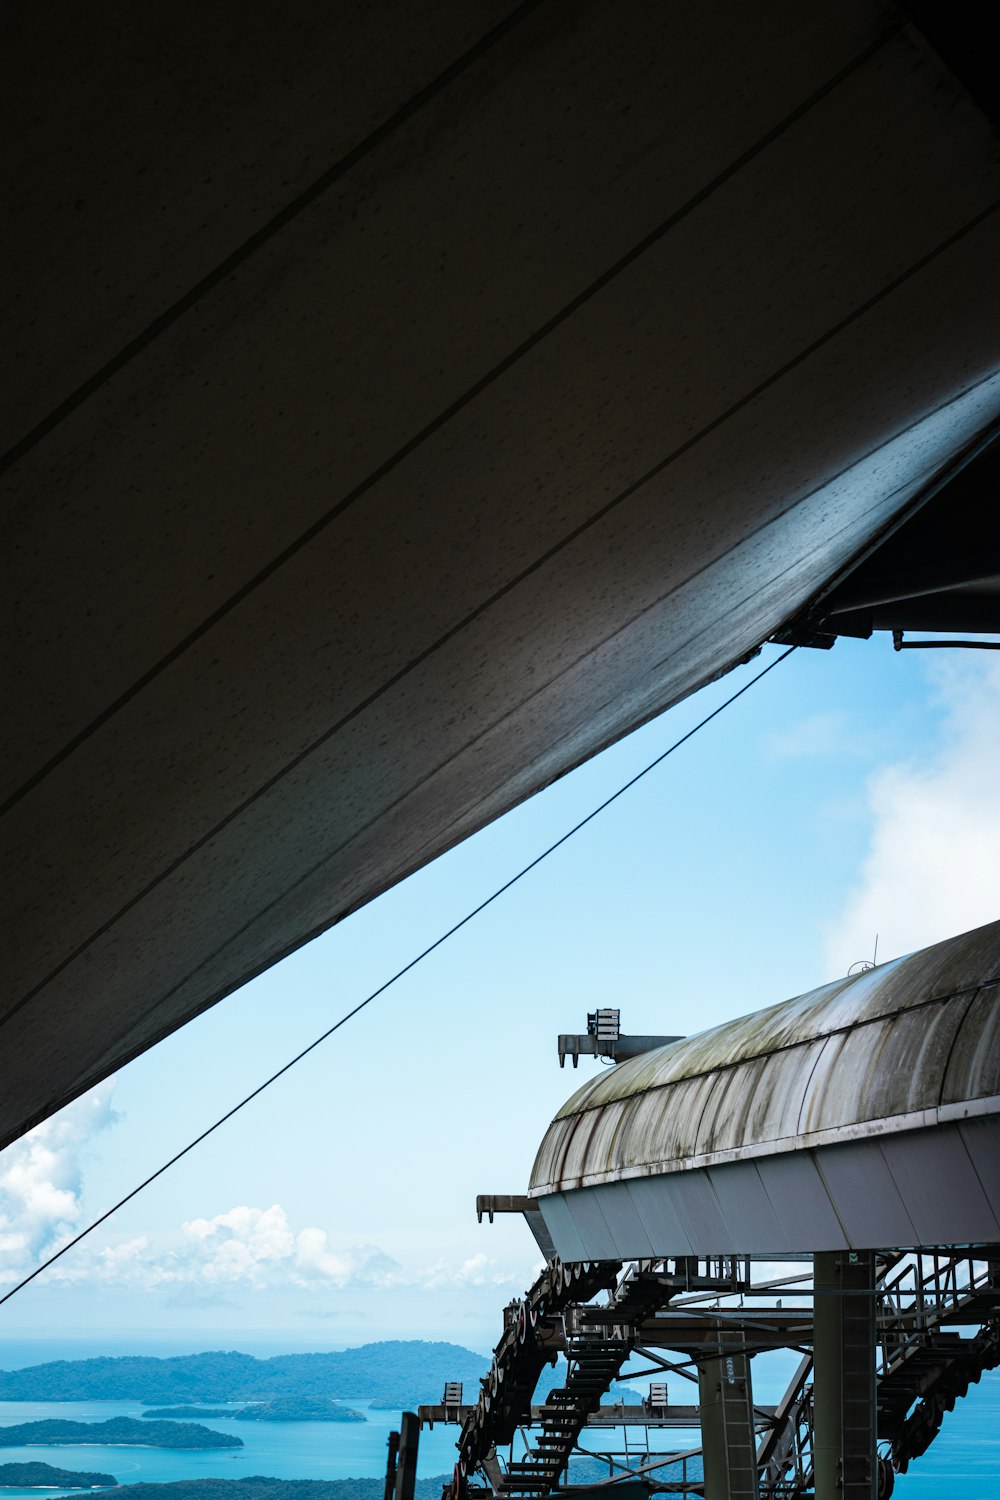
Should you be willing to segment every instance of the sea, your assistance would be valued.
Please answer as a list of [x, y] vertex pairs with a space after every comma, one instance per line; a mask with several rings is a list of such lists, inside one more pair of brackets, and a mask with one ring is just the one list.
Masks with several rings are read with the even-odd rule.
[[[321, 1422], [253, 1423], [214, 1419], [203, 1424], [239, 1437], [245, 1445], [237, 1450], [192, 1451], [95, 1445], [0, 1448], [0, 1463], [40, 1461], [71, 1470], [94, 1470], [113, 1474], [121, 1483], [162, 1482], [208, 1477], [233, 1479], [254, 1474], [289, 1479], [381, 1478], [385, 1473], [388, 1434], [399, 1426], [399, 1412], [373, 1410], [367, 1400], [342, 1397], [342, 1403], [366, 1415], [365, 1423], [334, 1424]], [[895, 1481], [898, 1500], [1000, 1500], [1000, 1371], [989, 1372], [944, 1421], [943, 1428], [931, 1448]], [[53, 1417], [98, 1423], [114, 1416], [140, 1416], [145, 1408], [142, 1402], [79, 1401], [75, 1402], [0, 1402], [0, 1426]], [[46, 1339], [43, 1352], [40, 1341], [0, 1343], [0, 1368], [14, 1368], [49, 1360], [115, 1353], [175, 1354], [178, 1346], [66, 1345]], [[450, 1474], [455, 1458], [456, 1428], [439, 1426], [421, 1433], [418, 1460], [419, 1477]], [[755, 1398], [762, 1403], [774, 1403], [790, 1371], [784, 1368], [784, 1356], [771, 1356], [755, 1377]], [[590, 1449], [624, 1448], [623, 1433], [586, 1434]], [[0, 1500], [38, 1500], [68, 1492], [0, 1489]], [[661, 1435], [675, 1451], [698, 1445], [696, 1433], [677, 1431]], [[245, 1348], [259, 1357], [289, 1351], [287, 1345]], [[671, 1391], [671, 1400], [691, 1399], [681, 1390]], [[628, 1447], [635, 1447], [637, 1433], [629, 1432]]]

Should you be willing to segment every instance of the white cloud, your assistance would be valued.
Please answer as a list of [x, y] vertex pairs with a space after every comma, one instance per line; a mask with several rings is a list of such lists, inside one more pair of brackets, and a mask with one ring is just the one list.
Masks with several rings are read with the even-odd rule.
[[189, 1242], [187, 1259], [201, 1279], [209, 1282], [244, 1281], [260, 1284], [271, 1270], [289, 1262], [295, 1255], [295, 1239], [283, 1208], [276, 1203], [266, 1210], [240, 1205], [209, 1220], [201, 1218], [185, 1223], [181, 1228]]
[[524, 1283], [524, 1271], [512, 1272], [480, 1252], [457, 1263], [439, 1261], [421, 1270], [408, 1270], [375, 1244], [336, 1245], [327, 1231], [317, 1225], [294, 1229], [280, 1203], [265, 1209], [240, 1205], [209, 1219], [200, 1218], [184, 1223], [173, 1240], [140, 1238], [96, 1257], [67, 1275], [151, 1285], [169, 1283], [215, 1289], [297, 1287], [309, 1290], [379, 1289], [409, 1287], [424, 1289], [517, 1287]]
[[229, 1289], [260, 1290], [294, 1286], [313, 1290], [392, 1286], [406, 1281], [399, 1264], [374, 1245], [334, 1249], [326, 1230], [312, 1225], [295, 1231], [280, 1203], [264, 1209], [240, 1204], [210, 1219], [200, 1218], [183, 1223], [177, 1232], [144, 1234], [116, 1244], [99, 1246], [86, 1242], [48, 1272], [51, 1281], [148, 1289], [159, 1287], [180, 1296], [184, 1289], [216, 1298]]
[[837, 919], [828, 928], [826, 946], [827, 971], [843, 974], [852, 962], [871, 955], [877, 932], [879, 959], [895, 957], [1000, 917], [1000, 662], [993, 657], [949, 661], [930, 670], [942, 718], [940, 745], [932, 752], [919, 745], [909, 761], [885, 767], [868, 780], [871, 832], [868, 851], [858, 882]]
[[111, 1104], [114, 1081], [109, 1079], [0, 1152], [0, 1281], [14, 1281], [81, 1228], [83, 1177], [80, 1150], [97, 1134], [119, 1119]]
[[433, 1290], [444, 1287], [474, 1288], [519, 1286], [524, 1280], [523, 1272], [513, 1272], [500, 1266], [481, 1251], [468, 1258], [456, 1266], [441, 1259], [425, 1269], [419, 1281], [425, 1290]]
[[198, 1219], [182, 1225], [189, 1243], [181, 1259], [188, 1274], [208, 1282], [243, 1282], [255, 1287], [282, 1282], [305, 1286], [392, 1285], [398, 1278], [400, 1266], [376, 1246], [333, 1248], [327, 1231], [314, 1225], [293, 1231], [282, 1205], [276, 1204], [265, 1210], [241, 1205], [210, 1220]]
[[338, 1287], [355, 1286], [371, 1286], [382, 1287], [403, 1284], [406, 1279], [400, 1264], [377, 1247], [369, 1245], [339, 1250], [331, 1249], [326, 1231], [316, 1228], [310, 1228], [300, 1232], [296, 1238], [295, 1279], [300, 1284], [331, 1282]]

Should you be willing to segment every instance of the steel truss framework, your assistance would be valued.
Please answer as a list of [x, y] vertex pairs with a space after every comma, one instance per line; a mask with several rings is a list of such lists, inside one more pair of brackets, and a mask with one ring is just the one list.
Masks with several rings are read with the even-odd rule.
[[[477, 1493], [539, 1500], [565, 1485], [572, 1456], [602, 1457], [608, 1469], [607, 1487], [635, 1478], [660, 1491], [704, 1495], [710, 1500], [800, 1500], [834, 1491], [847, 1499], [891, 1494], [895, 1478], [929, 1447], [947, 1414], [984, 1372], [1000, 1364], [1000, 1246], [801, 1257], [774, 1276], [775, 1264], [748, 1258], [562, 1264], [552, 1259], [523, 1298], [504, 1309], [504, 1327], [476, 1403], [419, 1407], [420, 1424], [460, 1423], [454, 1478], [445, 1500], [464, 1500]], [[629, 1360], [629, 1377], [677, 1375], [696, 1385], [698, 1402], [686, 1405], [601, 1406], [602, 1397]], [[777, 1407], [761, 1406], [752, 1400], [752, 1357], [775, 1348], [800, 1352], [797, 1370]], [[562, 1354], [568, 1362], [565, 1384], [532, 1403], [540, 1374]], [[672, 1451], [656, 1442], [663, 1430], [701, 1428], [699, 1447]], [[584, 1429], [614, 1429], [624, 1447], [584, 1450], [579, 1442]]]

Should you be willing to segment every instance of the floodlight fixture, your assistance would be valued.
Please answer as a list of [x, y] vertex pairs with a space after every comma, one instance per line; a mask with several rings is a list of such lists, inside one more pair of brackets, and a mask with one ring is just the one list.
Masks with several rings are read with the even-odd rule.
[[620, 1031], [620, 1009], [602, 1008], [588, 1014], [588, 1034], [594, 1037], [599, 1041], [608, 1041], [615, 1042], [619, 1039]]

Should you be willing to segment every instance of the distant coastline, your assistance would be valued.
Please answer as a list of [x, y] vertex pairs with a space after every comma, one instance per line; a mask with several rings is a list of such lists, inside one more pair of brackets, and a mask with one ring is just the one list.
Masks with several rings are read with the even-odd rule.
[[92, 1489], [117, 1487], [119, 1482], [115, 1476], [106, 1473], [64, 1470], [41, 1462], [23, 1462], [19, 1463], [0, 1464], [0, 1489], [36, 1489], [41, 1490]]
[[[156, 1484], [138, 1483], [122, 1486], [102, 1496], [102, 1500], [382, 1500], [385, 1480], [372, 1478], [348, 1478], [336, 1480], [280, 1480], [258, 1475], [235, 1480], [203, 1479]], [[443, 1485], [450, 1481], [450, 1474], [416, 1480], [414, 1500], [440, 1500]]]
[[143, 1419], [195, 1419], [273, 1422], [303, 1421], [346, 1422], [363, 1422], [367, 1420], [363, 1414], [326, 1397], [305, 1396], [301, 1397], [282, 1397], [269, 1401], [224, 1409], [181, 1406], [156, 1408], [142, 1412]]
[[217, 1408], [221, 1403], [268, 1403], [287, 1398], [333, 1400], [381, 1401], [402, 1408], [439, 1399], [445, 1380], [461, 1380], [471, 1389], [488, 1370], [489, 1360], [458, 1345], [417, 1341], [387, 1341], [336, 1352], [288, 1355], [262, 1359], [232, 1351], [215, 1351], [186, 1356], [129, 1356], [57, 1361], [13, 1370], [0, 1370], [0, 1401], [19, 1402], [76, 1401], [134, 1401], [153, 1408], [189, 1406]]
[[[336, 1403], [367, 1403], [374, 1412], [408, 1412], [440, 1400], [446, 1382], [461, 1382], [469, 1405], [477, 1402], [481, 1380], [489, 1372], [490, 1359], [458, 1344], [431, 1343], [421, 1340], [386, 1340], [381, 1343], [309, 1355], [278, 1355], [264, 1360], [225, 1349], [193, 1355], [128, 1355], [90, 1359], [64, 1359], [14, 1370], [0, 1370], [0, 1401], [131, 1401], [154, 1410], [141, 1419], [175, 1425], [182, 1414], [211, 1421], [364, 1422], [362, 1413]], [[565, 1362], [543, 1370], [537, 1389], [537, 1401], [565, 1380]], [[615, 1383], [607, 1394], [606, 1402], [626, 1401], [636, 1407], [642, 1400], [641, 1391]], [[321, 1402], [312, 1412], [292, 1415], [287, 1403]]]
[[244, 1447], [243, 1439], [191, 1423], [169, 1422], [146, 1422], [128, 1417], [116, 1417], [103, 1422], [94, 1423], [62, 1419], [50, 1419], [0, 1426], [0, 1447], [54, 1446], [140, 1447], [197, 1450]]
[[[135, 1402], [151, 1408], [173, 1410], [169, 1422], [173, 1423], [180, 1408], [211, 1410], [215, 1420], [317, 1420], [313, 1417], [242, 1417], [236, 1409], [221, 1413], [220, 1406], [228, 1402], [275, 1408], [275, 1403], [306, 1400], [367, 1402], [380, 1411], [404, 1410], [439, 1401], [445, 1382], [462, 1382], [470, 1405], [478, 1398], [481, 1379], [488, 1373], [489, 1359], [462, 1346], [440, 1342], [394, 1340], [364, 1345], [340, 1351], [285, 1355], [262, 1359], [234, 1351], [214, 1351], [184, 1356], [128, 1356], [56, 1361], [0, 1372], [0, 1402], [99, 1401]], [[537, 1391], [539, 1398], [564, 1380], [565, 1365], [544, 1369]], [[614, 1385], [606, 1399], [639, 1404], [641, 1393], [626, 1386]], [[358, 1421], [358, 1412], [352, 1416], [326, 1416], [320, 1420]]]
[[239, 1409], [235, 1407], [219, 1408], [205, 1408], [194, 1406], [170, 1406], [146, 1410], [141, 1414], [143, 1419], [198, 1420], [231, 1420]]

